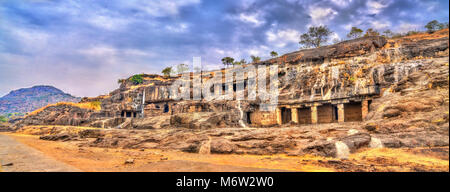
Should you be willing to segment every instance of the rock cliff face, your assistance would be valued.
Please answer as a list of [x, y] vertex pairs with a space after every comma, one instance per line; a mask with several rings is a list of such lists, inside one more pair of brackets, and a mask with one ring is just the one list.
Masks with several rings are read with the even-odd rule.
[[311, 49], [302, 50], [286, 54], [280, 57], [261, 62], [261, 64], [270, 64], [279, 63], [277, 64], [285, 63], [292, 64], [305, 63], [309, 63], [322, 64], [328, 60], [339, 59], [354, 57], [364, 55], [364, 54], [373, 52], [383, 47], [387, 42], [385, 38], [377, 36], [370, 37], [365, 37], [341, 42], [337, 44]]
[[85, 109], [77, 107], [71, 105], [61, 104], [63, 105], [51, 106], [46, 108], [40, 112], [34, 115], [30, 115], [25, 118], [19, 122], [21, 126], [30, 125], [69, 125], [78, 126], [87, 125], [84, 123], [92, 121], [96, 117], [92, 114], [96, 114], [93, 110]]
[[[259, 63], [250, 66], [278, 66], [278, 101], [274, 111], [260, 111], [260, 100], [252, 100], [247, 97], [241, 101], [216, 99], [211, 101], [201, 100], [172, 100], [169, 88], [179, 77], [164, 77], [157, 75], [143, 75], [143, 83], [135, 84], [129, 79], [124, 80], [119, 88], [108, 95], [95, 98], [85, 98], [84, 101], [102, 101], [102, 108], [100, 112], [82, 111], [78, 109], [52, 108], [18, 122], [16, 126], [45, 124], [79, 125], [106, 128], [120, 128], [99, 131], [108, 137], [99, 136], [95, 141], [86, 141], [85, 145], [105, 147], [131, 147], [175, 149], [191, 152], [208, 151], [212, 153], [243, 153], [262, 154], [285, 153], [293, 155], [308, 153], [345, 158], [346, 154], [353, 152], [363, 147], [433, 147], [448, 146], [449, 134], [448, 129], [449, 116], [448, 29], [431, 34], [424, 34], [420, 37], [412, 36], [394, 39], [386, 39], [382, 37], [365, 37], [315, 49], [301, 50]], [[205, 82], [224, 72], [224, 70], [190, 74], [192, 79], [199, 77]], [[226, 90], [240, 83], [244, 83], [244, 92], [248, 91], [249, 82], [258, 80], [247, 74], [242, 82], [234, 81], [225, 86], [218, 86]]]

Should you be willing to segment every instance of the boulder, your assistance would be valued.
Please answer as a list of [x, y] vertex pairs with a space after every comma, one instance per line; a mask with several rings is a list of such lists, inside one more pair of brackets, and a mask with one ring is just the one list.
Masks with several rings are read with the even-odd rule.
[[359, 133], [351, 135], [338, 139], [347, 145], [350, 150], [350, 152], [354, 152], [358, 149], [364, 147], [368, 147], [371, 140], [371, 136], [369, 134], [365, 133]]
[[232, 153], [236, 151], [237, 150], [237, 146], [231, 142], [225, 139], [221, 138], [215, 138], [211, 140], [210, 147], [211, 153], [226, 154]]
[[393, 108], [387, 108], [389, 109], [385, 109], [383, 115], [383, 117], [388, 118], [396, 117], [400, 115], [401, 115], [401, 111], [399, 109]]
[[337, 153], [336, 147], [334, 142], [332, 141], [321, 140], [310, 143], [309, 145], [302, 149], [301, 153], [307, 153], [322, 156], [331, 157], [335, 157]]

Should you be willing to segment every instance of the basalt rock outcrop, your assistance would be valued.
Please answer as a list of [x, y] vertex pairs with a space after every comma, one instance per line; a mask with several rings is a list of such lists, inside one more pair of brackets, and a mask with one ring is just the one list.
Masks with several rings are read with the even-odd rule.
[[[15, 126], [36, 125], [79, 125], [109, 129], [103, 129], [93, 138], [87, 138], [77, 135], [75, 139], [81, 139], [85, 146], [108, 147], [175, 149], [190, 152], [269, 154], [280, 153], [295, 155], [308, 153], [335, 157], [369, 147], [435, 147], [448, 146], [449, 134], [448, 130], [449, 124], [448, 29], [432, 34], [424, 34], [393, 39], [386, 39], [382, 37], [365, 37], [315, 49], [301, 50], [265, 61], [244, 66], [267, 67], [276, 65], [278, 69], [275, 74], [277, 78], [278, 94], [277, 102], [273, 111], [261, 110], [261, 99], [251, 100], [248, 93], [249, 86], [258, 79], [246, 73], [243, 80], [235, 80], [213, 88], [211, 92], [221, 89], [225, 92], [231, 89], [234, 95], [240, 91], [246, 92], [243, 100], [222, 100], [218, 97], [210, 101], [204, 99], [194, 100], [177, 100], [172, 97], [171, 87], [179, 80], [190, 82], [197, 77], [206, 82], [221, 74], [225, 74], [225, 70], [206, 71], [201, 73], [188, 73], [188, 80], [182, 80], [183, 76], [167, 77], [156, 75], [142, 75], [143, 83], [137, 84], [129, 78], [121, 81], [120, 88], [106, 95], [95, 98], [84, 98], [83, 101], [101, 101], [101, 111], [92, 111], [76, 108], [72, 106], [50, 108], [17, 122]], [[187, 89], [193, 96], [192, 87], [178, 87], [178, 90]], [[238, 90], [239, 84], [243, 84], [244, 90]]]
[[374, 36], [370, 37], [365, 37], [341, 42], [337, 44], [311, 49], [302, 50], [286, 54], [280, 57], [263, 62], [260, 64], [290, 63], [288, 64], [307, 63], [311, 62], [320, 64], [328, 60], [353, 57], [363, 55], [368, 53], [373, 52], [383, 47], [387, 42], [385, 38], [378, 36]]
[[17, 126], [36, 125], [65, 125], [82, 126], [87, 125], [95, 119], [97, 115], [95, 111], [78, 107], [72, 105], [60, 104], [62, 105], [50, 106], [36, 114], [30, 115], [21, 120], [17, 122]]

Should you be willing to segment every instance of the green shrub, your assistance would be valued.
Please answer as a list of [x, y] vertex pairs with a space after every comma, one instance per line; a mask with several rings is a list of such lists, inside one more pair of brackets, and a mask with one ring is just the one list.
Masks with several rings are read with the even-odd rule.
[[7, 122], [8, 120], [9, 119], [4, 116], [0, 116], [0, 122]]
[[139, 74], [132, 76], [130, 80], [135, 84], [142, 84], [143, 82], [143, 76], [142, 74]]
[[162, 72], [164, 75], [165, 76], [167, 77], [171, 75], [173, 71], [172, 72], [172, 67], [167, 67], [163, 69]]

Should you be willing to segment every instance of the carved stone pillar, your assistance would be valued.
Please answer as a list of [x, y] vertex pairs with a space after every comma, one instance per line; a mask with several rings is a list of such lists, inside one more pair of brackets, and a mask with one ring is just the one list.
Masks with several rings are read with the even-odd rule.
[[318, 122], [318, 118], [317, 107], [318, 106], [314, 105], [312, 106], [311, 107], [311, 123], [313, 124], [317, 124]]
[[278, 125], [282, 125], [282, 118], [281, 109], [279, 108], [277, 108], [275, 112], [276, 112], [277, 123]]
[[362, 120], [364, 121], [369, 111], [369, 109], [368, 100], [363, 100], [361, 104], [362, 104]]
[[296, 122], [294, 123], [299, 123], [298, 120], [298, 109], [296, 108], [291, 108], [291, 121]]
[[344, 104], [337, 104], [338, 112], [338, 122], [343, 122], [345, 121], [345, 117]]

